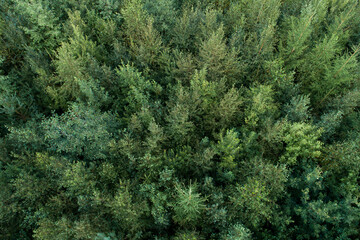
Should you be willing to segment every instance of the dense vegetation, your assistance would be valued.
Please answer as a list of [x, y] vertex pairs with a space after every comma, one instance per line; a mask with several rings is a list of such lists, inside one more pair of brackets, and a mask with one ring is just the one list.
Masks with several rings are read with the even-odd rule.
[[168, 240], [331, 239], [360, 239], [360, 5], [358, 0], [60, 0], [0, 0], [0, 239], [37, 239], [42, 240], [93, 239], [102, 240], [141, 239]]

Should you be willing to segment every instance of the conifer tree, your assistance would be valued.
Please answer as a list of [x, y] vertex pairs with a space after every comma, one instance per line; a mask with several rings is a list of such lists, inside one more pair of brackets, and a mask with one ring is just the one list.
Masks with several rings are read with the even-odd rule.
[[123, 239], [191, 240], [220, 239], [359, 239], [359, 184], [360, 88], [359, 83], [360, 3], [353, 0], [208, 0], [204, 1], [186, 0], [120, 0], [62, 0], [54, 1], [32, 0], [0, 0], [0, 239], [118, 240]]

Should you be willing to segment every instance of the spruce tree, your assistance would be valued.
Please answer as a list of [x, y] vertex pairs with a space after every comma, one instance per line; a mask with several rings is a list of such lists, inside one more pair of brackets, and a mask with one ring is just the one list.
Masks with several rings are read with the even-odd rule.
[[222, 239], [359, 239], [359, 179], [360, 88], [359, 83], [360, 3], [353, 0], [208, 0], [204, 1], [186, 0], [123, 0], [78, 0], [45, 1], [41, 0], [0, 0], [0, 239], [118, 240], [123, 239], [189, 240]]

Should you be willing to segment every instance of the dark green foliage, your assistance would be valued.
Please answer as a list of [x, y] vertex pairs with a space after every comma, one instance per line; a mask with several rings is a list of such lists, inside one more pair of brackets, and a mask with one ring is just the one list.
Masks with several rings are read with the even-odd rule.
[[235, 225], [231, 227], [231, 228], [226, 235], [225, 233], [222, 239], [227, 240], [250, 240], [252, 239], [250, 231], [240, 224], [235, 224]]
[[68, 153], [72, 155], [82, 156], [86, 159], [97, 159], [106, 157], [104, 154], [108, 151], [109, 145], [117, 126], [116, 119], [110, 114], [100, 112], [83, 105], [73, 105], [67, 114], [65, 113], [59, 117], [55, 116], [47, 120], [42, 123], [44, 141], [48, 146], [48, 150], [51, 151], [63, 154]]
[[49, 240], [100, 240], [151, 239], [162, 240], [339, 239], [360, 239], [360, 206], [360, 90], [360, 5], [358, 0], [155, 0], [56, 0], [0, 0], [0, 239]]

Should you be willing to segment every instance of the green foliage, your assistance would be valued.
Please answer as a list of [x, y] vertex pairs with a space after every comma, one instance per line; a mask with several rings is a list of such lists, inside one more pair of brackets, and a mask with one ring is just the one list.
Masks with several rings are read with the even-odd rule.
[[210, 80], [215, 81], [219, 79], [224, 77], [232, 83], [234, 83], [236, 77], [241, 71], [241, 66], [238, 61], [237, 57], [237, 53], [235, 48], [231, 48], [227, 46], [224, 40], [224, 31], [222, 26], [221, 26], [209, 36], [209, 38], [202, 42], [199, 51], [199, 59], [200, 57], [199, 67], [202, 68], [206, 67], [208, 76]]
[[128, 190], [126, 186], [120, 186], [119, 190], [114, 197], [114, 198], [110, 203], [110, 209], [112, 210], [112, 214], [115, 220], [120, 226], [123, 231], [127, 231], [131, 233], [136, 233], [143, 227], [139, 223], [139, 219], [143, 210], [145, 210], [141, 208], [141, 204], [135, 205], [132, 199], [131, 193]]
[[41, 50], [45, 48], [50, 49], [54, 48], [58, 43], [61, 38], [61, 26], [59, 23], [59, 19], [54, 12], [50, 3], [46, 1], [38, 0], [32, 0], [30, 1], [14, 1], [15, 9], [20, 15], [26, 19], [27, 25], [22, 27], [25, 33], [29, 35], [31, 40], [31, 45], [37, 49]]
[[[308, 2], [301, 10], [300, 16], [289, 16], [285, 19], [284, 24], [284, 34], [288, 35], [283, 37], [286, 42], [286, 46], [281, 46], [281, 54], [284, 59], [286, 59], [285, 63], [289, 63], [291, 64], [286, 64], [288, 68], [293, 67], [293, 68], [299, 66], [303, 61], [297, 61], [302, 55], [307, 47], [308, 42], [311, 35], [314, 30], [315, 26], [318, 22], [322, 21], [325, 15], [325, 11], [327, 6], [326, 1], [313, 0]], [[292, 65], [291, 63], [296, 63], [296, 65]]]
[[237, 165], [234, 161], [237, 156], [237, 155], [240, 150], [241, 149], [239, 145], [240, 141], [238, 138], [238, 134], [235, 131], [231, 130], [227, 132], [225, 136], [221, 136], [219, 141], [216, 147], [217, 152], [221, 155], [221, 159], [220, 166], [221, 168], [230, 169], [228, 170], [234, 169], [238, 166]]
[[309, 109], [310, 101], [309, 96], [305, 96], [301, 95], [302, 96], [296, 96], [292, 98], [289, 104], [285, 105], [285, 111], [289, 120], [293, 122], [298, 122], [307, 121], [309, 118]]
[[253, 0], [247, 1], [231, 1], [229, 4], [229, 9], [225, 15], [225, 21], [227, 30], [227, 34], [231, 36], [231, 40], [239, 53], [243, 68], [242, 70], [247, 74], [242, 73], [243, 82], [247, 85], [251, 85], [254, 81], [259, 81], [263, 77], [264, 71], [263, 65], [265, 60], [272, 58], [276, 41], [277, 41], [275, 34], [277, 30], [276, 27], [280, 13], [281, 0], [270, 0], [272, 1], [263, 0], [259, 1]]
[[37, 239], [41, 239], [45, 240], [50, 239], [69, 239], [74, 238], [74, 234], [71, 228], [72, 228], [72, 224], [68, 219], [64, 218], [62, 218], [62, 219], [54, 223], [46, 219], [39, 223], [39, 227], [35, 232], [34, 237]]
[[178, 185], [176, 188], [177, 193], [175, 202], [174, 207], [174, 221], [183, 226], [194, 226], [198, 224], [201, 217], [201, 213], [205, 208], [204, 204], [205, 200], [200, 194], [196, 192], [197, 188], [196, 184], [191, 184], [186, 188]]
[[81, 29], [77, 26], [73, 25], [74, 37], [75, 38], [71, 38], [69, 43], [63, 43], [61, 47], [57, 50], [57, 58], [56, 65], [58, 77], [54, 81], [55, 84], [62, 84], [57, 93], [53, 88], [49, 88], [50, 94], [54, 95], [55, 101], [58, 97], [60, 99], [55, 102], [63, 106], [68, 100], [74, 100], [77, 93], [79, 91], [78, 80], [88, 80], [89, 76], [86, 76], [85, 69], [87, 63], [90, 57], [95, 55], [96, 49], [95, 43], [83, 36]]
[[113, 129], [117, 124], [114, 118], [111, 114], [103, 113], [99, 113], [98, 111], [91, 109], [86, 109], [86, 106], [80, 105], [73, 105], [69, 112], [60, 116], [56, 116], [43, 122], [42, 126], [44, 130], [44, 141], [49, 145], [48, 150], [60, 153], [67, 153], [85, 157], [85, 159], [95, 159], [104, 158], [108, 148]]
[[114, 94], [117, 98], [114, 104], [118, 109], [123, 111], [126, 118], [137, 112], [143, 108], [149, 107], [150, 103], [150, 94], [160, 94], [163, 88], [155, 82], [147, 80], [134, 66], [128, 65], [121, 65], [117, 68], [116, 73], [118, 77], [115, 87], [113, 91], [115, 90]]
[[4, 124], [9, 122], [13, 117], [16, 113], [17, 109], [21, 106], [21, 103], [15, 94], [16, 90], [15, 86], [13, 85], [7, 76], [0, 75], [0, 109], [1, 115], [0, 122], [1, 132], [5, 131], [4, 130]]
[[321, 134], [321, 130], [318, 130], [314, 127], [308, 124], [304, 123], [295, 123], [293, 124], [287, 124], [284, 130], [284, 134], [282, 138], [286, 145], [285, 154], [281, 156], [280, 161], [290, 164], [296, 164], [298, 158], [315, 158], [320, 157], [322, 144], [318, 139], [320, 138]]
[[178, 233], [176, 237], [172, 239], [177, 240], [201, 240], [201, 238], [199, 238], [199, 234], [197, 232], [191, 231], [183, 231], [185, 232]]
[[[30, 89], [28, 87], [28, 83], [21, 82], [21, 80], [14, 74], [4, 75], [2, 70], [0, 67], [0, 130], [0, 134], [7, 132], [5, 126], [13, 126], [18, 124], [23, 123], [31, 117], [38, 115], [37, 108], [35, 104], [36, 98], [31, 94], [35, 93]], [[0, 66], [3, 67], [3, 59], [0, 59]]]
[[148, 13], [154, 17], [154, 26], [161, 35], [163, 41], [167, 43], [170, 41], [172, 30], [175, 24], [175, 17], [178, 13], [176, 12], [175, 5], [176, 1], [172, 0], [168, 1], [163, 0], [157, 1], [152, 1], [148, 0], [144, 2], [144, 7]]
[[200, 24], [201, 20], [200, 9], [191, 7], [187, 7], [183, 9], [183, 10], [178, 21], [177, 20], [174, 27], [174, 31], [172, 31], [173, 40], [174, 44], [177, 48], [181, 50], [185, 50], [195, 52], [196, 50], [195, 43], [199, 40], [195, 37], [200, 31]]
[[158, 65], [161, 61], [160, 57], [162, 52], [164, 48], [159, 32], [154, 28], [153, 24], [154, 20], [143, 8], [143, 3], [139, 0], [126, 0], [123, 9], [122, 7], [121, 13], [124, 19], [124, 30], [125, 38], [131, 54], [135, 61], [141, 66], [154, 66]]
[[[250, 229], [255, 229], [264, 224], [272, 224], [275, 229], [282, 224], [286, 224], [287, 220], [280, 210], [280, 206], [276, 203], [284, 197], [285, 192], [288, 179], [288, 171], [284, 165], [274, 165], [263, 160], [259, 159], [252, 159], [252, 162], [244, 163], [240, 169], [244, 180], [240, 181], [238, 180], [241, 184], [237, 183], [230, 196], [231, 204], [231, 216], [234, 220], [241, 221], [244, 225]], [[243, 230], [244, 234], [248, 231]], [[248, 232], [248, 237], [250, 237]]]
[[360, 58], [360, 3], [353, 0], [157, 0], [78, 0], [0, 0], [0, 239], [73, 239], [77, 240], [92, 239], [112, 240], [129, 239], [185, 240], [314, 239], [359, 239], [360, 161], [359, 157], [360, 111]]
[[231, 228], [228, 232], [222, 239], [227, 240], [250, 240], [252, 239], [251, 235], [252, 235], [250, 231], [242, 225], [240, 224], [235, 224], [235, 225], [231, 227]]
[[255, 228], [264, 223], [264, 221], [271, 219], [271, 214], [272, 210], [271, 201], [269, 197], [269, 192], [265, 185], [260, 181], [256, 179], [249, 179], [249, 182], [242, 186], [237, 185], [235, 195], [231, 198], [234, 206], [234, 211], [238, 212], [239, 215], [243, 217], [247, 224]]
[[174, 89], [174, 96], [170, 102], [170, 112], [167, 119], [174, 129], [172, 129], [170, 134], [174, 134], [183, 139], [187, 139], [176, 132], [185, 134], [195, 127], [198, 133], [209, 132], [215, 135], [222, 129], [230, 126], [236, 118], [236, 115], [243, 102], [240, 90], [233, 88], [226, 90], [226, 84], [224, 79], [217, 81], [208, 81], [206, 68], [199, 71], [196, 70], [190, 82], [190, 86], [189, 87], [178, 84]]
[[250, 95], [251, 99], [245, 112], [245, 123], [250, 127], [248, 128], [254, 129], [259, 126], [264, 126], [264, 122], [265, 122], [270, 118], [274, 118], [276, 113], [278, 109], [276, 105], [274, 104], [273, 93], [271, 86], [260, 85], [259, 87], [255, 87], [250, 89]]
[[326, 172], [324, 172], [318, 167], [312, 167], [305, 163], [302, 164], [302, 171], [297, 172], [299, 175], [292, 180], [290, 186], [295, 190], [292, 197], [301, 200], [295, 204], [295, 201], [290, 205], [291, 209], [298, 220], [299, 227], [293, 227], [293, 230], [298, 237], [298, 239], [306, 239], [323, 237], [326, 239], [339, 238], [347, 238], [350, 236], [358, 234], [354, 227], [357, 223], [353, 214], [357, 214], [357, 209], [352, 207], [357, 206], [357, 201], [344, 196], [340, 199], [334, 199], [331, 201], [326, 197], [325, 193], [331, 185], [327, 185], [324, 180], [326, 179]]
[[95, 240], [117, 240], [116, 235], [114, 233], [106, 234], [102, 233], [98, 233], [96, 237], [95, 236]]

